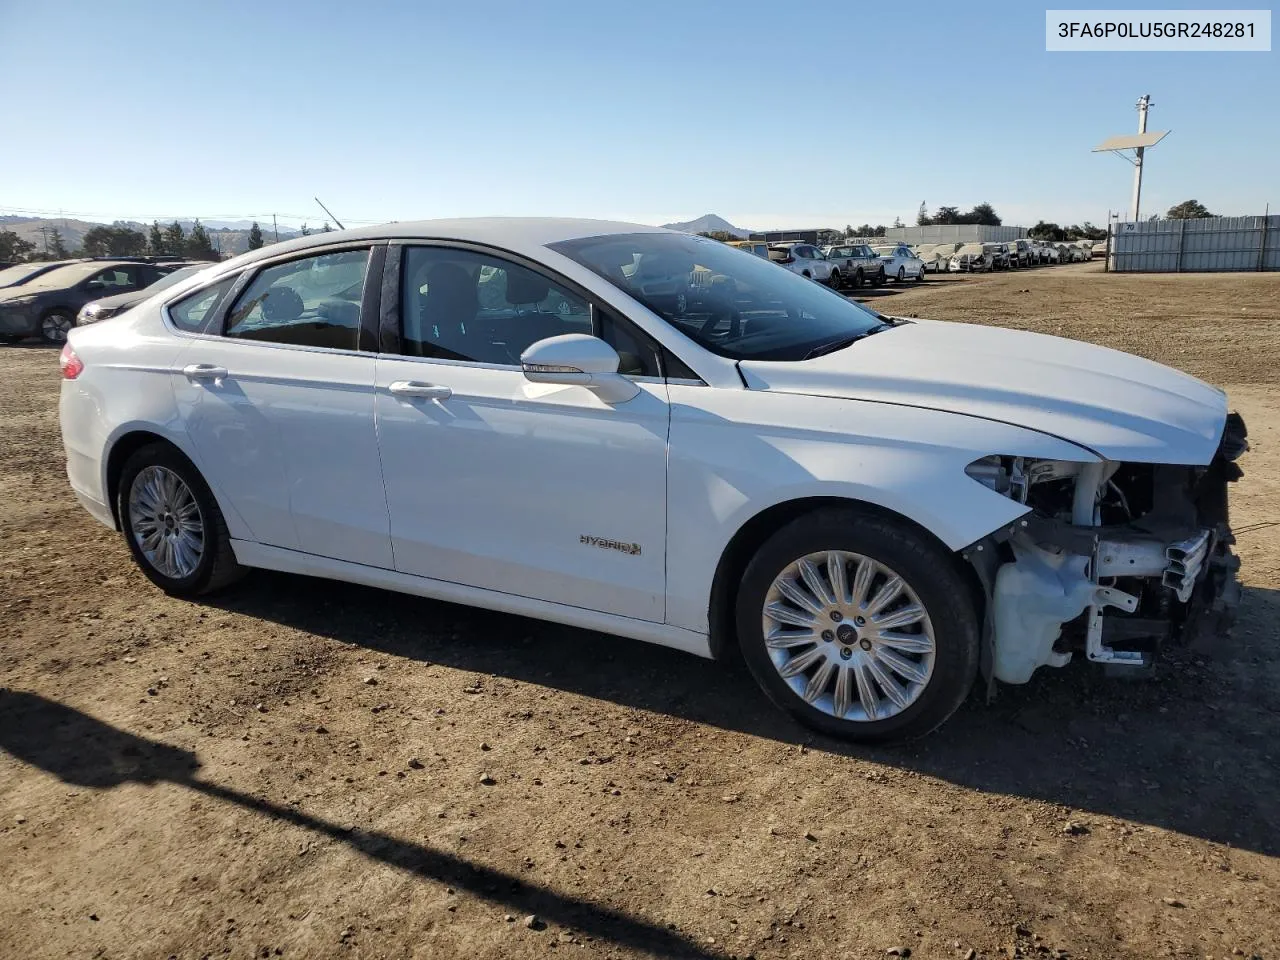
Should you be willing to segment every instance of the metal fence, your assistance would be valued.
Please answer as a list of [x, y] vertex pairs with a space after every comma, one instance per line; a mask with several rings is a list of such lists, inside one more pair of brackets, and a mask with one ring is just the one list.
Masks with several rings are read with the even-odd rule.
[[1007, 242], [1028, 237], [1028, 228], [1016, 226], [994, 226], [970, 224], [952, 224], [948, 225], [913, 226], [886, 228], [884, 242], [902, 241], [910, 244], [952, 242]]
[[1112, 229], [1108, 269], [1118, 272], [1207, 272], [1280, 270], [1280, 215], [1244, 217], [1222, 217], [1118, 223]]

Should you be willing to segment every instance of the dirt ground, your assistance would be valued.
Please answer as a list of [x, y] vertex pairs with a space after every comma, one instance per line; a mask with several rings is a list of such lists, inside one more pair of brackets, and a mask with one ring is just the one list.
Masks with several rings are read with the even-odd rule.
[[886, 957], [1102, 957], [1280, 957], [1280, 392], [1280, 275], [1117, 277], [1092, 264], [939, 281], [867, 297], [885, 312], [1015, 326], [1083, 338], [1169, 362], [1225, 387], [1248, 422], [1252, 444], [1233, 503], [1246, 597], [1237, 631], [1208, 656], [1175, 655], [1151, 682], [1114, 681], [1083, 665], [1040, 671], [1028, 686], [1003, 688], [993, 706], [972, 699], [938, 734], [903, 749], [865, 749], [814, 737], [772, 709], [743, 672], [635, 642], [341, 584], [263, 573], [202, 604], [165, 598], [134, 569], [122, 541], [81, 511], [66, 486], [58, 431], [56, 351], [33, 345], [0, 350], [0, 958], [392, 957]]

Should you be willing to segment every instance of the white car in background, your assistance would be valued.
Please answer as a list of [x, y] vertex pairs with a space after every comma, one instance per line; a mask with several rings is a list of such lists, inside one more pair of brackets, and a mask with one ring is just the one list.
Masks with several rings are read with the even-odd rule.
[[925, 271], [937, 273], [946, 271], [950, 254], [953, 248], [951, 244], [922, 244], [914, 249], [915, 256], [923, 263]]
[[[1076, 656], [1117, 667], [1146, 665], [1162, 644], [1218, 631], [1234, 593], [1226, 492], [1247, 442], [1223, 392], [1170, 368], [1095, 345], [996, 327], [886, 317], [718, 240], [629, 224], [561, 219], [494, 219], [403, 223], [314, 235], [245, 254], [209, 269], [115, 318], [71, 331], [61, 357], [60, 419], [71, 489], [92, 516], [118, 531], [141, 571], [165, 592], [186, 598], [229, 586], [251, 566], [342, 580], [587, 628], [601, 657], [624, 635], [712, 658], [740, 654], [767, 695], [801, 721], [829, 734], [871, 741], [920, 736], [945, 721], [976, 680], [1018, 683]], [[69, 552], [87, 531], [60, 530]]]
[[769, 245], [769, 260], [799, 275], [833, 287], [839, 287], [844, 280], [835, 264], [827, 260], [819, 248], [811, 244], [800, 242], [782, 242]]
[[874, 245], [873, 249], [883, 262], [886, 276], [901, 283], [908, 279], [923, 281], [925, 273], [924, 263], [905, 243], [884, 245]]

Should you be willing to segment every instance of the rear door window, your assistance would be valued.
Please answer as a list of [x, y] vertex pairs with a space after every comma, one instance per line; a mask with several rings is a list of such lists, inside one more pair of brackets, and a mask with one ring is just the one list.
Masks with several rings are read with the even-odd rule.
[[369, 257], [368, 249], [324, 253], [264, 268], [240, 295], [227, 315], [224, 332], [226, 337], [309, 347], [356, 350], [360, 320], [362, 293]]

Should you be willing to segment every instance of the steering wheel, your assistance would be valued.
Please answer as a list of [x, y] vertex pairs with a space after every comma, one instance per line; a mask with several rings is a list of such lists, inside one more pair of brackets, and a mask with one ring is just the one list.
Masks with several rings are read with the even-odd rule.
[[[741, 331], [741, 314], [735, 309], [729, 307], [724, 309], [713, 311], [699, 329], [699, 336], [707, 340], [715, 340], [739, 336]], [[729, 327], [727, 331], [717, 334], [715, 329], [721, 321], [728, 319]]]

